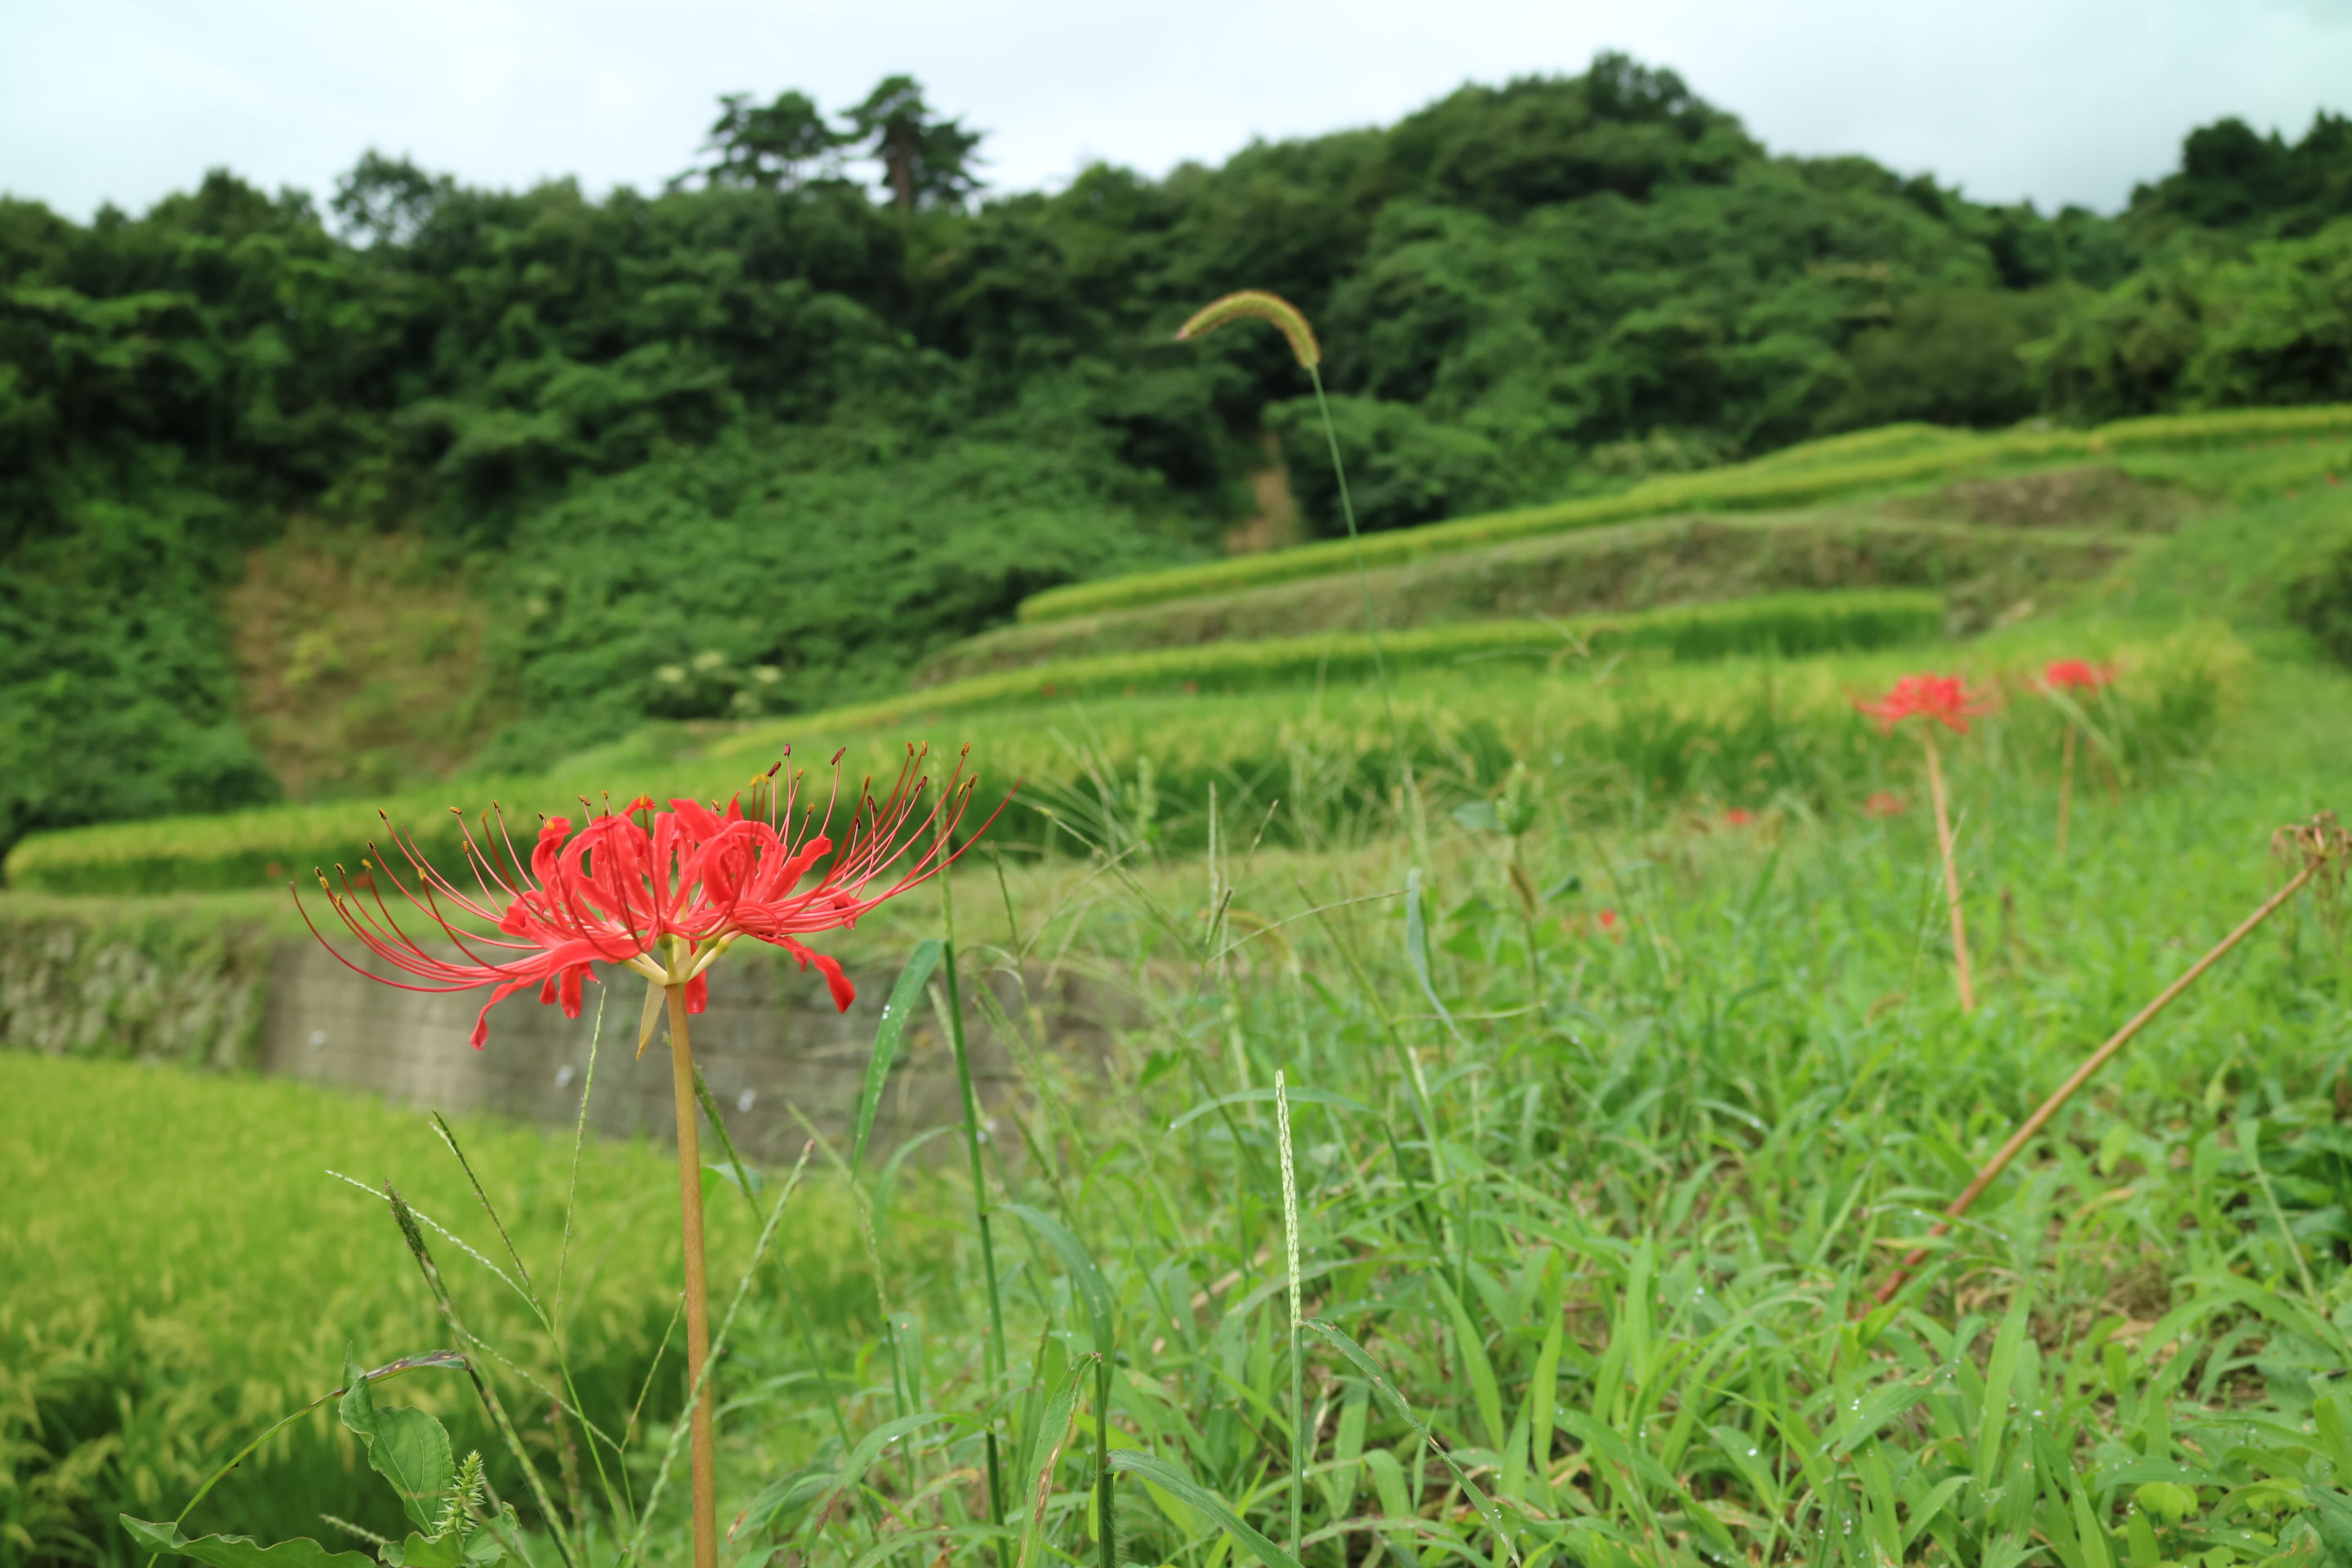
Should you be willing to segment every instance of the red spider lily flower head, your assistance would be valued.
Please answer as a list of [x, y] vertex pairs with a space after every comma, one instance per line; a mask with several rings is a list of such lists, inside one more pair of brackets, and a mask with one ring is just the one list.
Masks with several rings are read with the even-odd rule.
[[1867, 815], [1878, 817], [1890, 817], [1901, 815], [1907, 809], [1906, 803], [1899, 796], [1886, 790], [1880, 790], [1872, 793], [1862, 804], [1862, 809]]
[[[478, 835], [459, 819], [471, 891], [433, 868], [410, 832], [386, 825], [407, 874], [394, 869], [372, 843], [361, 879], [319, 879], [337, 916], [369, 951], [410, 979], [386, 982], [416, 992], [490, 991], [470, 1037], [476, 1048], [486, 1043], [488, 1011], [504, 997], [533, 984], [571, 1018], [582, 1012], [582, 989], [598, 962], [633, 969], [658, 986], [683, 985], [688, 1012], [704, 1010], [709, 964], [742, 936], [777, 946], [824, 974], [837, 1007], [846, 1011], [856, 993], [838, 963], [799, 939], [854, 924], [866, 911], [940, 873], [994, 820], [994, 813], [959, 846], [956, 835], [977, 790], [961, 760], [935, 794], [922, 770], [929, 752], [910, 747], [897, 782], [878, 796], [868, 779], [845, 817], [838, 772], [823, 806], [801, 797], [805, 774], [754, 779], [749, 815], [740, 794], [724, 807], [676, 798], [663, 810], [641, 795], [620, 811], [593, 812], [575, 834], [569, 817], [546, 817], [526, 863], [500, 820], [486, 819]], [[456, 948], [455, 957], [423, 945], [418, 937]]]
[[1751, 825], [1754, 819], [1752, 813], [1744, 808], [1734, 806], [1725, 812], [1723, 819], [1726, 826], [1734, 828], [1741, 828]]
[[1965, 688], [1959, 678], [1918, 674], [1901, 677], [1887, 695], [1874, 702], [1856, 700], [1856, 709], [1876, 720], [1884, 732], [1890, 733], [1902, 720], [1916, 716], [1940, 722], [1958, 733], [1966, 733], [1969, 720], [1985, 711], [1990, 702], [1983, 693]]
[[2045, 692], [2063, 690], [2095, 690], [2110, 683], [2114, 678], [2114, 668], [2109, 665], [2094, 665], [2082, 659], [2059, 659], [2046, 665], [2039, 684]]

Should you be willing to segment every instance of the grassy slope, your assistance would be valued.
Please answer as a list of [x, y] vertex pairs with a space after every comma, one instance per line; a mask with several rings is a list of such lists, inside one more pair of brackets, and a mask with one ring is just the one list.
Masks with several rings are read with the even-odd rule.
[[1940, 592], [1953, 604], [1959, 629], [1977, 630], [2022, 599], [2104, 574], [2132, 549], [2133, 541], [2093, 529], [2009, 529], [1887, 516], [1877, 507], [1857, 507], [1748, 517], [1674, 517], [1467, 550], [1370, 572], [1364, 585], [1351, 573], [999, 628], [950, 647], [918, 673], [918, 687], [1061, 659], [1360, 630], [1366, 620], [1366, 585], [1383, 631], [1517, 618], [1640, 612], [1657, 606], [1734, 602], [1757, 595], [1868, 588], [1906, 588]]
[[[1926, 431], [1907, 425], [1799, 447], [1757, 462], [1642, 482], [1623, 493], [1370, 535], [1360, 546], [1368, 565], [1391, 565], [1525, 537], [1562, 532], [1693, 510], [1777, 510], [1965, 475], [1976, 476], [2144, 453], [2210, 451], [2263, 482], [2308, 482], [2346, 465], [2342, 444], [2352, 423], [2352, 405], [2324, 407], [2251, 410], [2126, 420], [2085, 432], [2021, 428], [1993, 435]], [[1040, 622], [1349, 572], [1360, 551], [1344, 541], [1327, 541], [1297, 549], [1070, 585], [1035, 595], [1022, 605], [1022, 620]], [[2281, 451], [2298, 445], [2327, 451]]]

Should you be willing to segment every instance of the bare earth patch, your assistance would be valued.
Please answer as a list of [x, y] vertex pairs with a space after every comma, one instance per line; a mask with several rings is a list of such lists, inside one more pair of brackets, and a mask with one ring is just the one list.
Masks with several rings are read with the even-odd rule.
[[243, 716], [249, 734], [291, 796], [315, 798], [394, 789], [444, 776], [473, 752], [509, 712], [494, 699], [483, 648], [488, 606], [413, 536], [335, 528], [298, 520], [279, 542], [255, 550], [224, 605], [239, 668]]
[[1929, 495], [1889, 502], [1889, 513], [2009, 528], [2111, 528], [2137, 531], [2170, 531], [2190, 510], [2190, 499], [2177, 487], [2138, 480], [2112, 465], [2095, 465], [1950, 483]]

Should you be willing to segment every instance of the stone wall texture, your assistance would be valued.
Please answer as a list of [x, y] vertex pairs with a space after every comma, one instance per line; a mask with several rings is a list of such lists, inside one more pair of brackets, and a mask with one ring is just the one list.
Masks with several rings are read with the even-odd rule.
[[[186, 953], [185, 966], [52, 932], [0, 952], [0, 1045], [61, 1054], [166, 1056], [216, 1066], [239, 1066], [452, 1115], [487, 1114], [566, 1127], [575, 1123], [594, 1055], [590, 1126], [605, 1136], [675, 1140], [672, 1074], [665, 1024], [639, 1057], [635, 1047], [646, 983], [631, 973], [600, 970], [576, 1021], [525, 991], [491, 1010], [488, 1044], [477, 1051], [467, 1043], [484, 994], [405, 992], [355, 973], [314, 942], [278, 940], [224, 965], [225, 948]], [[853, 974], [858, 998], [846, 1014], [836, 1011], [820, 975], [760, 952], [739, 952], [711, 971], [708, 1011], [690, 1021], [695, 1058], [744, 1157], [767, 1163], [796, 1155], [811, 1127], [835, 1137], [850, 1126], [894, 972]], [[952, 1054], [936, 1009], [926, 1002], [909, 1021], [875, 1121], [876, 1147], [884, 1151], [961, 1116]], [[1027, 977], [1029, 1030], [1063, 1068], [1091, 1077], [1129, 1010], [1123, 993], [1097, 982], [1041, 972]], [[1003, 1107], [1022, 1097], [1027, 1082], [1013, 1048], [992, 1027], [967, 965], [964, 1011], [976, 1088], [983, 1107]], [[1020, 985], [1003, 973], [987, 980], [1006, 1018], [1024, 1016]], [[941, 1139], [926, 1154], [944, 1159], [959, 1146]], [[157, 1034], [151, 1014], [172, 1016], [176, 1026]], [[127, 1013], [143, 1026], [121, 1028]]]

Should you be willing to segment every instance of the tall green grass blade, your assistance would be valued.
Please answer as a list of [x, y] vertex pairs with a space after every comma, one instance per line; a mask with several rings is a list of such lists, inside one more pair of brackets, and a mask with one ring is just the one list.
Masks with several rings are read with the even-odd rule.
[[922, 996], [930, 975], [943, 950], [940, 941], [928, 938], [916, 944], [886, 1002], [877, 1033], [856, 1108], [849, 1164], [853, 1172], [858, 1167], [870, 1133], [884, 1089], [908, 1021]]
[[1406, 910], [1404, 940], [1407, 961], [1420, 991], [1457, 1044], [1463, 1044], [1458, 1026], [1435, 990], [1428, 952], [1428, 926], [1424, 911], [1422, 871], [1416, 867], [1408, 871], [1405, 889]]
[[1034, 1460], [1028, 1469], [1026, 1510], [1019, 1561], [1022, 1568], [1032, 1568], [1044, 1548], [1053, 1474], [1071, 1430], [1081, 1380], [1100, 1358], [1089, 1355], [1076, 1360], [1047, 1398], [1036, 1420], [1028, 1426], [1025, 1443], [1034, 1450]]
[[1059, 1257], [1071, 1282], [1073, 1290], [1087, 1313], [1095, 1352], [1108, 1359], [1114, 1353], [1114, 1298], [1097, 1266], [1082, 1242], [1055, 1218], [1026, 1205], [1009, 1204], [1003, 1206], [1032, 1228]]
[[2012, 1302], [1998, 1331], [1986, 1371], [1975, 1451], [1975, 1479], [1979, 1491], [1990, 1489], [1996, 1475], [2011, 1408], [2012, 1393], [2031, 1311], [2031, 1300], [2021, 1292]]

